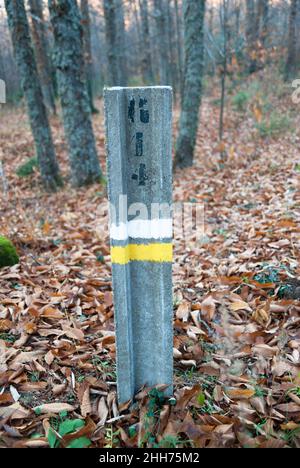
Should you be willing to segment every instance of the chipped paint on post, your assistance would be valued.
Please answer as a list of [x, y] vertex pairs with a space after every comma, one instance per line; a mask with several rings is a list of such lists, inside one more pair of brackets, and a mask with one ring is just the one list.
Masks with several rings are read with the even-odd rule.
[[172, 110], [172, 91], [169, 87], [122, 88], [118, 87], [105, 89], [105, 103], [108, 161], [109, 193], [111, 208], [111, 252], [113, 275], [117, 352], [118, 397], [120, 402], [129, 401], [143, 385], [169, 384], [167, 394], [172, 392], [173, 367], [172, 290], [172, 221], [171, 217], [172, 187], [171, 134]]

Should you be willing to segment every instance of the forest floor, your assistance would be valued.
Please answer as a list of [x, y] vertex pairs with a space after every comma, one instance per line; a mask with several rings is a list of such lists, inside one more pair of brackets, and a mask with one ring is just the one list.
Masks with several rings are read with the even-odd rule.
[[[59, 193], [48, 195], [41, 190], [37, 173], [24, 178], [16, 175], [17, 168], [35, 154], [24, 108], [0, 108], [0, 158], [3, 162], [8, 186], [6, 194], [1, 187], [0, 232], [15, 243], [21, 256], [20, 265], [0, 271], [0, 447], [79, 447], [83, 446], [102, 447], [300, 447], [300, 372], [299, 368], [300, 310], [299, 291], [292, 281], [300, 277], [299, 253], [300, 249], [300, 114], [291, 100], [291, 93], [270, 70], [269, 74], [253, 76], [242, 87], [232, 88], [226, 107], [224, 146], [218, 144], [218, 121], [217, 90], [204, 98], [194, 168], [176, 172], [174, 178], [174, 200], [203, 203], [205, 210], [205, 232], [197, 243], [176, 239], [174, 267], [174, 331], [175, 400], [164, 400], [161, 389], [142, 389], [133, 405], [118, 406], [116, 398], [115, 349], [109, 244], [106, 214], [106, 189], [100, 186], [75, 191], [67, 182], [67, 153], [59, 118], [52, 119], [55, 142], [66, 185]], [[105, 168], [103, 110], [94, 119], [98, 150]], [[179, 115], [176, 110], [174, 129], [175, 134]]]

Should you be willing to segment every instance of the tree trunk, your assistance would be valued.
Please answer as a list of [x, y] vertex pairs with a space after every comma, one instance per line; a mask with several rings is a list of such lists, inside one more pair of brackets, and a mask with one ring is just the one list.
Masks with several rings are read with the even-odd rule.
[[239, 1], [237, 1], [234, 7], [234, 11], [233, 12], [235, 20], [235, 36], [236, 40], [237, 40], [240, 34], [240, 25], [241, 7]]
[[26, 98], [30, 122], [33, 135], [35, 141], [36, 151], [43, 183], [44, 187], [48, 190], [56, 190], [61, 183], [58, 164], [56, 158], [46, 108], [44, 104], [41, 86], [39, 79], [35, 58], [31, 42], [29, 26], [23, 0], [5, 0], [8, 22], [14, 49], [14, 52], [22, 83], [22, 87]]
[[125, 56], [123, 52], [124, 48], [125, 35], [124, 16], [123, 6], [121, 0], [104, 0], [103, 3], [104, 8], [105, 28], [108, 65], [108, 80], [110, 86], [127, 86], [127, 69], [125, 61]]
[[262, 14], [261, 36], [261, 40], [263, 45], [266, 46], [268, 39], [269, 18], [269, 0], [259, 0], [261, 4]]
[[103, 5], [104, 9], [105, 25], [106, 47], [107, 51], [108, 69], [108, 84], [111, 86], [115, 86], [119, 85], [118, 61], [117, 56], [116, 30], [116, 10], [114, 1], [108, 0], [104, 0]]
[[180, 119], [179, 132], [177, 143], [175, 164], [181, 167], [187, 167], [193, 165], [193, 159], [199, 120], [199, 110], [201, 102], [204, 50], [204, 32], [205, 0], [184, 0], [183, 6], [184, 10], [185, 44], [185, 70], [184, 93]]
[[123, 4], [123, 0], [114, 0], [116, 7], [116, 28], [117, 52], [119, 79], [120, 86], [127, 86], [128, 84], [127, 63], [125, 51], [126, 50], [125, 25], [124, 13]]
[[81, 10], [82, 23], [83, 29], [83, 46], [86, 77], [88, 95], [89, 99], [90, 107], [92, 113], [98, 112], [94, 105], [92, 77], [93, 77], [93, 62], [92, 58], [91, 37], [91, 26], [88, 0], [81, 0], [80, 6]]
[[288, 40], [288, 51], [286, 64], [285, 71], [285, 82], [293, 78], [296, 74], [298, 69], [297, 58], [297, 35], [296, 26], [297, 12], [299, 0], [291, 0], [290, 7], [289, 21]]
[[[140, 18], [138, 12], [136, 0], [130, 0], [130, 7], [134, 18], [134, 22], [135, 36], [134, 40], [136, 43], [136, 53], [138, 58], [137, 65], [139, 66], [141, 61], [140, 60], [142, 53], [141, 54], [142, 42], [141, 29]], [[136, 69], [136, 71], [138, 71], [139, 72], [140, 71]]]
[[72, 182], [74, 186], [82, 186], [101, 180], [102, 174], [96, 149], [90, 113], [90, 109], [85, 78], [82, 36], [82, 28], [80, 22], [80, 13], [77, 4], [74, 0], [48, 0], [51, 23], [53, 28], [55, 48], [55, 62], [57, 69], [59, 93], [61, 100], [65, 132], [68, 142]]
[[46, 106], [52, 114], [56, 114], [55, 94], [52, 77], [53, 69], [48, 53], [49, 50], [43, 12], [43, 5], [42, 0], [29, 0], [30, 12], [31, 13], [32, 35], [39, 74], [40, 76], [43, 94]]
[[159, 80], [161, 85], [170, 85], [169, 72], [168, 42], [167, 19], [165, 0], [154, 0], [154, 6], [155, 10], [154, 12], [156, 23], [156, 28], [158, 45], [159, 65]]
[[176, 105], [177, 94], [180, 92], [180, 87], [178, 87], [179, 81], [178, 69], [176, 65], [175, 51], [174, 34], [175, 27], [172, 13], [170, 5], [170, 0], [166, 1], [166, 10], [167, 30], [168, 52], [169, 60], [168, 69], [169, 79], [173, 89], [173, 94]]
[[102, 17], [96, 15], [92, 15], [91, 18], [92, 45], [92, 49], [94, 58], [94, 73], [96, 72], [97, 77], [96, 82], [97, 88], [97, 92], [101, 97], [103, 94], [103, 90], [105, 82], [104, 69], [105, 58], [105, 54], [102, 53], [105, 48], [103, 39], [102, 28]]
[[256, 22], [255, 8], [255, 4], [254, 0], [246, 0], [246, 39], [247, 41], [248, 71], [250, 74], [255, 72], [257, 70], [256, 47], [256, 45], [258, 30]]
[[183, 57], [182, 48], [182, 24], [181, 17], [179, 11], [179, 9], [178, 0], [173, 0], [175, 1], [175, 5], [176, 27], [176, 33], [177, 39], [176, 37], [177, 55], [178, 67], [178, 71], [180, 86], [180, 94], [181, 100], [183, 99], [183, 95], [184, 75]]
[[142, 51], [142, 70], [143, 80], [145, 84], [154, 85], [154, 77], [152, 60], [151, 51], [151, 45], [150, 34], [149, 21], [148, 4], [148, 0], [139, 0], [141, 19], [141, 25], [143, 42]]
[[221, 27], [223, 31], [223, 54], [222, 61], [221, 84], [221, 101], [220, 105], [219, 128], [219, 139], [221, 143], [223, 139], [224, 117], [225, 102], [226, 88], [227, 68], [228, 54], [228, 39], [229, 41], [228, 34], [229, 30], [228, 21], [228, 0], [223, 0], [222, 9], [220, 13], [221, 21]]

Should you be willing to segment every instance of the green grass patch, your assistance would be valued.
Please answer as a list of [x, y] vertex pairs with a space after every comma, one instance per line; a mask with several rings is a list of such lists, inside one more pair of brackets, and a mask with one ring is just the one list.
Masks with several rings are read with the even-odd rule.
[[0, 333], [0, 340], [2, 340], [8, 343], [12, 343], [13, 344], [17, 339], [18, 338], [13, 335], [9, 333]]
[[268, 118], [263, 118], [261, 121], [256, 123], [255, 126], [259, 133], [261, 137], [265, 138], [271, 136], [275, 136], [285, 132], [292, 129], [291, 128], [292, 121], [288, 115], [283, 115], [277, 112], [272, 112]]
[[245, 112], [247, 108], [249, 102], [252, 96], [251, 95], [248, 91], [241, 90], [236, 94], [233, 96], [232, 100], [232, 104], [235, 110], [237, 110], [239, 112]]
[[23, 178], [28, 177], [33, 174], [38, 167], [38, 161], [36, 157], [35, 157], [28, 159], [28, 161], [27, 161], [18, 167], [16, 173], [18, 177]]

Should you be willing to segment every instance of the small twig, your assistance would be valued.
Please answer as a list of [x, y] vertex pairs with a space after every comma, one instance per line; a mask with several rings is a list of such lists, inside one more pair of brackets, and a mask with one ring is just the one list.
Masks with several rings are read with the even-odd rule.
[[125, 418], [125, 415], [122, 415], [115, 417], [108, 420], [107, 420], [105, 424], [109, 424], [113, 423], [117, 421]]

